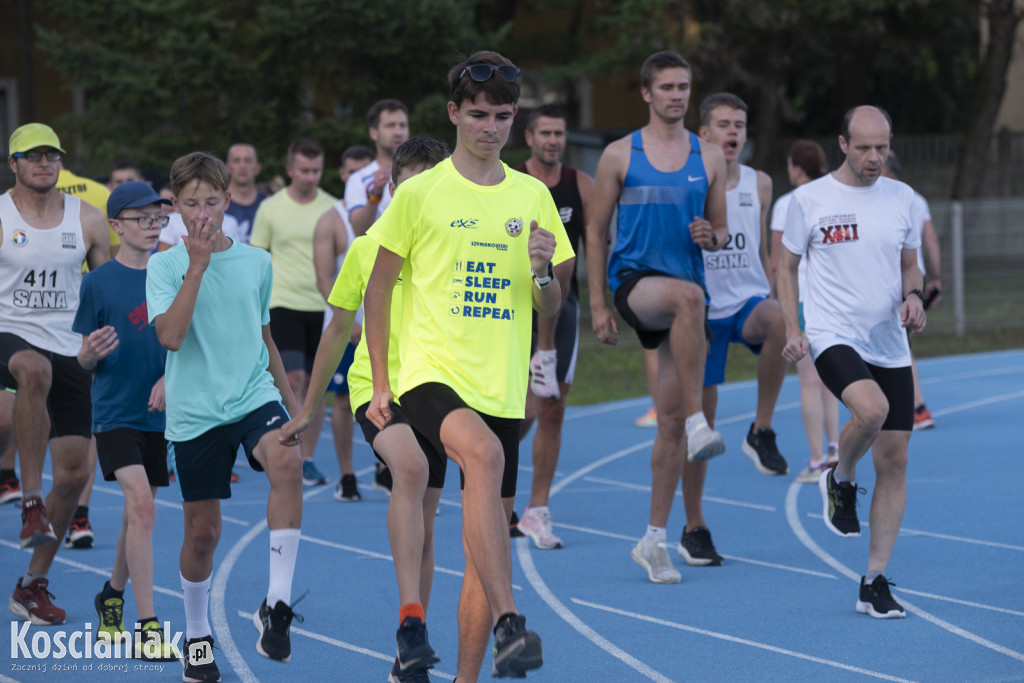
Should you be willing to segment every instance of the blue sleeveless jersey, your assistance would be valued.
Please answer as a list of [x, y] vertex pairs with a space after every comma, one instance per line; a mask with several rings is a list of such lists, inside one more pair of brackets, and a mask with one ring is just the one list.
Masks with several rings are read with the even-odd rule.
[[641, 131], [632, 133], [630, 161], [618, 205], [617, 239], [609, 263], [608, 277], [613, 293], [630, 272], [655, 271], [676, 278], [694, 282], [704, 288], [704, 268], [701, 248], [691, 239], [689, 225], [695, 217], [702, 217], [709, 185], [702, 159], [698, 137], [690, 132], [691, 151], [684, 167], [675, 173], [661, 172], [652, 166], [644, 153]]

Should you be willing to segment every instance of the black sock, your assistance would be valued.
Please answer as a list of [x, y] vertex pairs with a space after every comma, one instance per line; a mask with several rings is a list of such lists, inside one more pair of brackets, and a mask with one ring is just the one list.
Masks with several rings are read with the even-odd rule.
[[88, 514], [88, 506], [83, 506], [79, 505], [81, 506], [77, 506], [73, 515], [73, 518], [80, 518], [84, 517], [87, 518]]
[[116, 591], [118, 590], [113, 589], [108, 579], [104, 586], [102, 593], [102, 600], [105, 601], [112, 598], [123, 599], [124, 594], [124, 590]]
[[0, 469], [0, 479], [9, 479], [16, 478], [17, 473], [14, 469], [8, 470], [4, 469]]

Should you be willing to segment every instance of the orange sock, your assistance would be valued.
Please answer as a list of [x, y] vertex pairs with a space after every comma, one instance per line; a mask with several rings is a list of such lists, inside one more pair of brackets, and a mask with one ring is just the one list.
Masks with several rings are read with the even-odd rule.
[[400, 607], [400, 625], [404, 622], [407, 617], [417, 617], [421, 622], [425, 623], [425, 612], [421, 603], [408, 603]]

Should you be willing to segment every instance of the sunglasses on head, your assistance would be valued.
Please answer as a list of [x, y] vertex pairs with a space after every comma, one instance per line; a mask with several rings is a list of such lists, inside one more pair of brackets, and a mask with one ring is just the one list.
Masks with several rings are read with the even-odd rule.
[[457, 81], [468, 73], [474, 82], [485, 82], [489, 80], [495, 72], [499, 73], [509, 83], [517, 83], [521, 70], [517, 67], [505, 65], [494, 65], [479, 63], [467, 65], [459, 75]]

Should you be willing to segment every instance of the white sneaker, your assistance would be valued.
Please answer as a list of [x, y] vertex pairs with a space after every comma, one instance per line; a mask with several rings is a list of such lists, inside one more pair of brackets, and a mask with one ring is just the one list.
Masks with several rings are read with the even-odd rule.
[[815, 465], [808, 462], [808, 466], [798, 474], [797, 479], [798, 483], [817, 483], [823, 472], [833, 466], [827, 460], [823, 460]]
[[537, 548], [542, 549], [557, 549], [563, 547], [562, 540], [552, 533], [551, 514], [547, 511], [535, 511], [531, 508], [527, 508], [518, 522], [517, 527], [522, 533], [532, 538]]
[[530, 387], [534, 394], [540, 398], [559, 399], [560, 393], [556, 374], [557, 362], [557, 352], [553, 350], [537, 350], [530, 360], [530, 372], [531, 376]]
[[687, 458], [689, 462], [696, 462], [705, 461], [725, 452], [725, 443], [722, 436], [705, 422], [695, 426], [692, 432], [687, 434], [688, 453]]
[[631, 552], [632, 559], [646, 570], [651, 582], [666, 584], [681, 582], [681, 575], [674, 567], [669, 556], [664, 543], [646, 544], [642, 538]]

